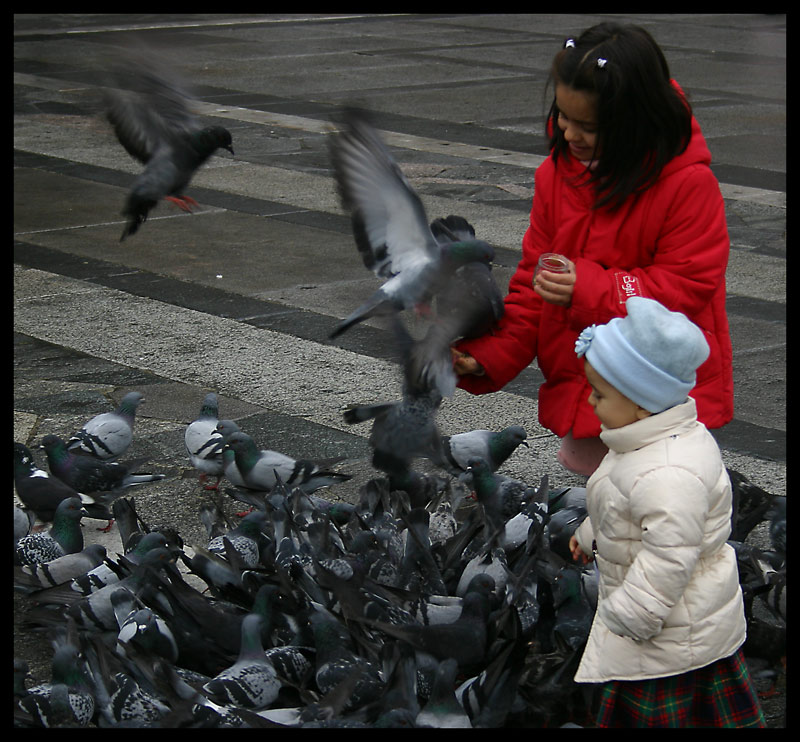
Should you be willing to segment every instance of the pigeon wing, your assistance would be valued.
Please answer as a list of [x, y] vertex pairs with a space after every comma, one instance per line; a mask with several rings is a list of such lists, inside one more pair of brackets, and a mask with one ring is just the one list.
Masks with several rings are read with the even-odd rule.
[[415, 271], [430, 263], [438, 261], [438, 246], [430, 230], [423, 205], [374, 129], [359, 116], [351, 112], [347, 115], [345, 130], [332, 139], [331, 153], [337, 182], [344, 207], [351, 212], [356, 240], [366, 267], [382, 278], [387, 278], [409, 271]]

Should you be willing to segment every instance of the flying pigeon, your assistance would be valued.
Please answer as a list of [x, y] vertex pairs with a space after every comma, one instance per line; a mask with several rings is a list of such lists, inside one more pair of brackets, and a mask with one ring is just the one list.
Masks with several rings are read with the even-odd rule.
[[65, 555], [82, 551], [84, 544], [80, 521], [85, 512], [78, 497], [64, 499], [56, 509], [50, 529], [44, 532], [31, 533], [18, 541], [15, 547], [15, 563], [22, 565], [31, 565], [44, 563]]
[[250, 489], [269, 492], [273, 490], [280, 480], [287, 488], [299, 488], [306, 493], [311, 493], [321, 488], [351, 479], [350, 475], [321, 469], [318, 465], [309, 460], [297, 460], [279, 452], [258, 448], [250, 436], [240, 431], [231, 435], [224, 446], [234, 451], [236, 465], [245, 486]]
[[414, 457], [427, 457], [438, 465], [445, 465], [441, 434], [436, 423], [436, 415], [444, 397], [438, 385], [425, 375], [418, 372], [413, 359], [414, 342], [399, 319], [395, 317], [392, 321], [403, 359], [403, 376], [402, 399], [394, 402], [360, 405], [351, 405], [344, 411], [344, 419], [349, 425], [373, 419], [372, 429], [368, 441], [373, 452], [372, 465], [393, 477], [407, 478]]
[[337, 183], [344, 208], [350, 212], [356, 244], [366, 267], [385, 281], [375, 293], [336, 327], [330, 337], [336, 337], [355, 324], [377, 314], [390, 314], [429, 303], [458, 268], [473, 261], [491, 262], [495, 252], [488, 243], [473, 238], [453, 241], [450, 236], [439, 240], [431, 230], [423, 205], [374, 129], [362, 116], [352, 110], [345, 113], [343, 131], [331, 137], [331, 155]]
[[186, 212], [197, 202], [183, 194], [195, 172], [221, 147], [233, 153], [231, 132], [220, 126], [204, 126], [190, 109], [190, 101], [178, 82], [167, 78], [161, 70], [156, 72], [154, 63], [141, 60], [130, 63], [115, 82], [116, 87], [107, 90], [107, 116], [119, 141], [128, 153], [146, 167], [134, 183], [122, 213], [128, 219], [119, 241], [135, 233], [161, 198], [168, 198]]
[[80, 430], [66, 441], [67, 449], [76, 453], [86, 453], [102, 460], [116, 459], [124, 453], [132, 443], [135, 417], [138, 406], [144, 401], [144, 395], [135, 391], [126, 394], [114, 411], [100, 414], [87, 421]]
[[212, 485], [206, 485], [206, 489], [216, 489], [223, 474], [223, 459], [222, 454], [223, 436], [221, 432], [217, 430], [218, 418], [218, 399], [215, 393], [211, 392], [206, 395], [202, 404], [198, 418], [187, 426], [184, 437], [185, 446], [192, 466], [199, 471], [201, 480], [206, 480], [208, 476], [216, 477], [217, 481]]
[[528, 447], [526, 430], [520, 425], [512, 425], [500, 431], [493, 431], [478, 429], [449, 436], [443, 436], [443, 448], [446, 459], [452, 470], [456, 473], [463, 473], [468, 469], [470, 459], [479, 458], [484, 460], [492, 472], [496, 472], [500, 467], [521, 444]]
[[123, 463], [102, 461], [91, 457], [77, 455], [67, 450], [64, 441], [57, 436], [51, 434], [44, 437], [41, 444], [46, 453], [50, 472], [77, 491], [89, 493], [116, 490], [139, 484], [161, 480], [166, 477], [162, 474], [130, 473], [129, 465]]

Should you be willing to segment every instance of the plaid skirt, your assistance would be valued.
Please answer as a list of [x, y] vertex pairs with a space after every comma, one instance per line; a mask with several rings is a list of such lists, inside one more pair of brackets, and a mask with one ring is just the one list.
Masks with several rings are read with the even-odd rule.
[[766, 724], [741, 649], [732, 655], [702, 668], [677, 675], [640, 681], [612, 681], [603, 685], [596, 725], [602, 728], [735, 728], [744, 727], [765, 728]]

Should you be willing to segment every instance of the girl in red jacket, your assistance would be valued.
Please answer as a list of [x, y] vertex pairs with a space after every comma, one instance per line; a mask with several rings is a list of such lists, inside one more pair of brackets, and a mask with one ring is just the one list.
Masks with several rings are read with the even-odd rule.
[[[590, 389], [573, 349], [576, 338], [585, 327], [625, 315], [625, 301], [632, 296], [650, 297], [685, 315], [703, 330], [711, 351], [708, 359], [698, 370], [694, 395], [700, 421], [712, 429], [728, 423], [733, 417], [732, 352], [725, 306], [725, 281], [729, 244], [722, 196], [710, 166], [710, 151], [680, 87], [671, 79], [664, 55], [647, 31], [636, 26], [602, 23], [567, 41], [553, 60], [551, 75], [555, 96], [547, 120], [552, 155], [537, 169], [530, 225], [523, 239], [522, 258], [509, 284], [504, 317], [490, 335], [458, 343], [452, 350], [460, 387], [477, 394], [500, 390], [536, 358], [545, 380], [538, 393], [539, 422], [563, 439], [558, 459], [569, 470], [589, 476], [608, 450], [599, 439], [599, 423], [587, 401]], [[534, 272], [540, 256], [551, 251], [567, 257], [568, 273]]]

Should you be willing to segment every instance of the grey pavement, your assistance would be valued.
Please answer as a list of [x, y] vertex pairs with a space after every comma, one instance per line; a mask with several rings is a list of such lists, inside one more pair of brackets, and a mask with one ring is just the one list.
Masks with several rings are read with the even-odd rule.
[[[475, 15], [125, 15], [22, 14], [14, 16], [14, 438], [33, 445], [46, 433], [68, 434], [133, 388], [145, 392], [131, 455], [150, 455], [152, 468], [168, 474], [165, 481], [133, 493], [145, 520], [176, 525], [189, 542], [203, 539], [196, 508], [209, 494], [199, 487], [183, 450], [183, 428], [196, 414], [207, 389], [220, 393], [222, 415], [236, 420], [264, 446], [307, 458], [345, 457], [338, 467], [354, 477], [325, 496], [352, 500], [371, 475], [366, 425], [347, 426], [341, 414], [345, 405], [397, 398], [400, 383], [391, 339], [380, 321], [370, 321], [330, 343], [326, 335], [376, 284], [361, 262], [334, 187], [326, 140], [343, 105], [367, 109], [432, 217], [463, 213], [496, 248], [499, 280], [505, 284], [519, 259], [521, 239], [527, 224], [535, 169], [548, 153], [542, 130], [548, 103], [544, 88], [550, 59], [566, 37], [608, 17], [645, 26], [662, 46], [674, 76], [688, 94], [709, 145], [725, 203], [732, 248], [727, 274], [728, 306], [734, 350], [735, 421], [715, 433], [727, 463], [773, 494], [785, 494], [786, 442], [786, 24], [784, 15]], [[191, 86], [202, 115], [232, 131], [235, 155], [215, 155], [197, 175], [188, 192], [201, 206], [191, 215], [161, 203], [138, 233], [120, 245], [123, 199], [139, 167], [120, 147], [101, 113], [102, 72], [124, 46], [142, 41], [155, 48]], [[534, 364], [498, 394], [475, 397], [459, 391], [440, 411], [443, 433], [521, 423], [528, 429], [532, 448], [516, 453], [503, 471], [534, 482], [546, 473], [557, 483], [584, 484], [555, 462], [559, 440], [537, 424], [536, 393], [542, 377]], [[35, 641], [19, 634], [18, 645], [33, 654]]]

